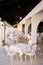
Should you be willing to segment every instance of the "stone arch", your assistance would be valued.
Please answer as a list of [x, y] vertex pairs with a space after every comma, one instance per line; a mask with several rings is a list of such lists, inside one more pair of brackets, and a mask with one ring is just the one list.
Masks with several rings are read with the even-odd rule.
[[25, 24], [22, 24], [22, 32], [25, 33]]
[[[41, 20], [38, 26], [37, 31], [38, 32], [37, 35], [38, 33], [37, 38], [37, 43], [42, 43], [43, 41], [43, 22]], [[38, 31], [38, 29], [39, 29], [39, 30]]]
[[[37, 32], [37, 28], [40, 22], [42, 21], [43, 17], [43, 12], [40, 13], [35, 16], [36, 24], [36, 30]], [[36, 21], [36, 19], [37, 19], [37, 20]]]
[[43, 22], [41, 21], [38, 26], [37, 28], [37, 32], [40, 33], [42, 33], [43, 31], [42, 27], [43, 29]]
[[32, 22], [32, 27], [31, 36], [32, 34], [31, 38], [33, 43], [36, 43], [37, 41], [37, 29], [40, 22], [41, 20], [42, 22], [43, 16], [43, 12], [39, 12], [41, 13], [36, 14], [33, 18], [31, 22]]

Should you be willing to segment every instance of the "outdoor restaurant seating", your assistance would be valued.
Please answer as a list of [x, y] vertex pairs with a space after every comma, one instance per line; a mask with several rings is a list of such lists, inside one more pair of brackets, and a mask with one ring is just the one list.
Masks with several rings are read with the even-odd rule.
[[27, 48], [23, 50], [23, 52], [25, 55], [25, 59], [26, 61], [26, 57], [29, 56], [30, 58], [31, 65], [32, 65], [32, 57], [35, 56], [35, 61], [36, 59], [36, 55], [37, 45], [35, 43], [34, 46], [33, 44], [31, 48], [30, 46], [30, 49], [28, 45]]
[[13, 50], [9, 47], [6, 45], [4, 47], [6, 51], [7, 55], [6, 54], [7, 57], [10, 56], [11, 64], [14, 65], [14, 55], [17, 55], [17, 51]]
[[[12, 56], [12, 65], [13, 63], [13, 57], [15, 54], [16, 56], [18, 52], [20, 60], [21, 62], [22, 60], [22, 55], [25, 54], [25, 61], [26, 59], [27, 54], [30, 58], [31, 63], [32, 65], [32, 57], [30, 56], [35, 56], [36, 59], [36, 52], [35, 54], [36, 49], [36, 45], [33, 45], [32, 41], [33, 40], [29, 39], [28, 44], [21, 43], [19, 42], [15, 44], [14, 40], [12, 40], [12, 39], [8, 37], [7, 39], [7, 43], [10, 45], [5, 45], [4, 47], [7, 53], [7, 56], [8, 54], [11, 58]], [[16, 37], [17, 39], [17, 36]]]
[[26, 48], [27, 44], [19, 43], [18, 44], [12, 45], [11, 44], [12, 49], [17, 51], [19, 55], [20, 60], [22, 63], [22, 60], [23, 50]]

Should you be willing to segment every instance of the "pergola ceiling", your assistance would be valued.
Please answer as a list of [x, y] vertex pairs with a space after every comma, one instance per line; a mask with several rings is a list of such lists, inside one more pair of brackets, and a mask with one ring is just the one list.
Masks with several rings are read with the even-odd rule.
[[[34, 8], [41, 0], [0, 0], [0, 17], [4, 19], [10, 23], [12, 25], [13, 25], [21, 20]], [[19, 18], [22, 17], [21, 19]]]

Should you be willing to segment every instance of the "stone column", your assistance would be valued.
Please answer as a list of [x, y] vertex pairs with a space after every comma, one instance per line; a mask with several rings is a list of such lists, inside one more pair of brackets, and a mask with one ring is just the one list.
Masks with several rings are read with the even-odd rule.
[[31, 38], [33, 43], [36, 43], [37, 42], [37, 38], [36, 29], [37, 25], [36, 27], [36, 21], [34, 16], [32, 16], [31, 21]]
[[27, 19], [25, 23], [25, 35], [28, 35], [28, 28], [31, 22], [30, 19]]
[[22, 25], [21, 21], [18, 25], [18, 30], [21, 31], [22, 31]]

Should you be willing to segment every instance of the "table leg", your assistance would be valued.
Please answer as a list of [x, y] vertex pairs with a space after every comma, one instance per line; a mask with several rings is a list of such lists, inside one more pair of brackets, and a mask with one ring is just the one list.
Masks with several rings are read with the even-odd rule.
[[11, 65], [14, 65], [14, 56], [12, 55], [11, 57], [10, 55]]
[[22, 56], [23, 55], [19, 54], [20, 61], [22, 62]]

